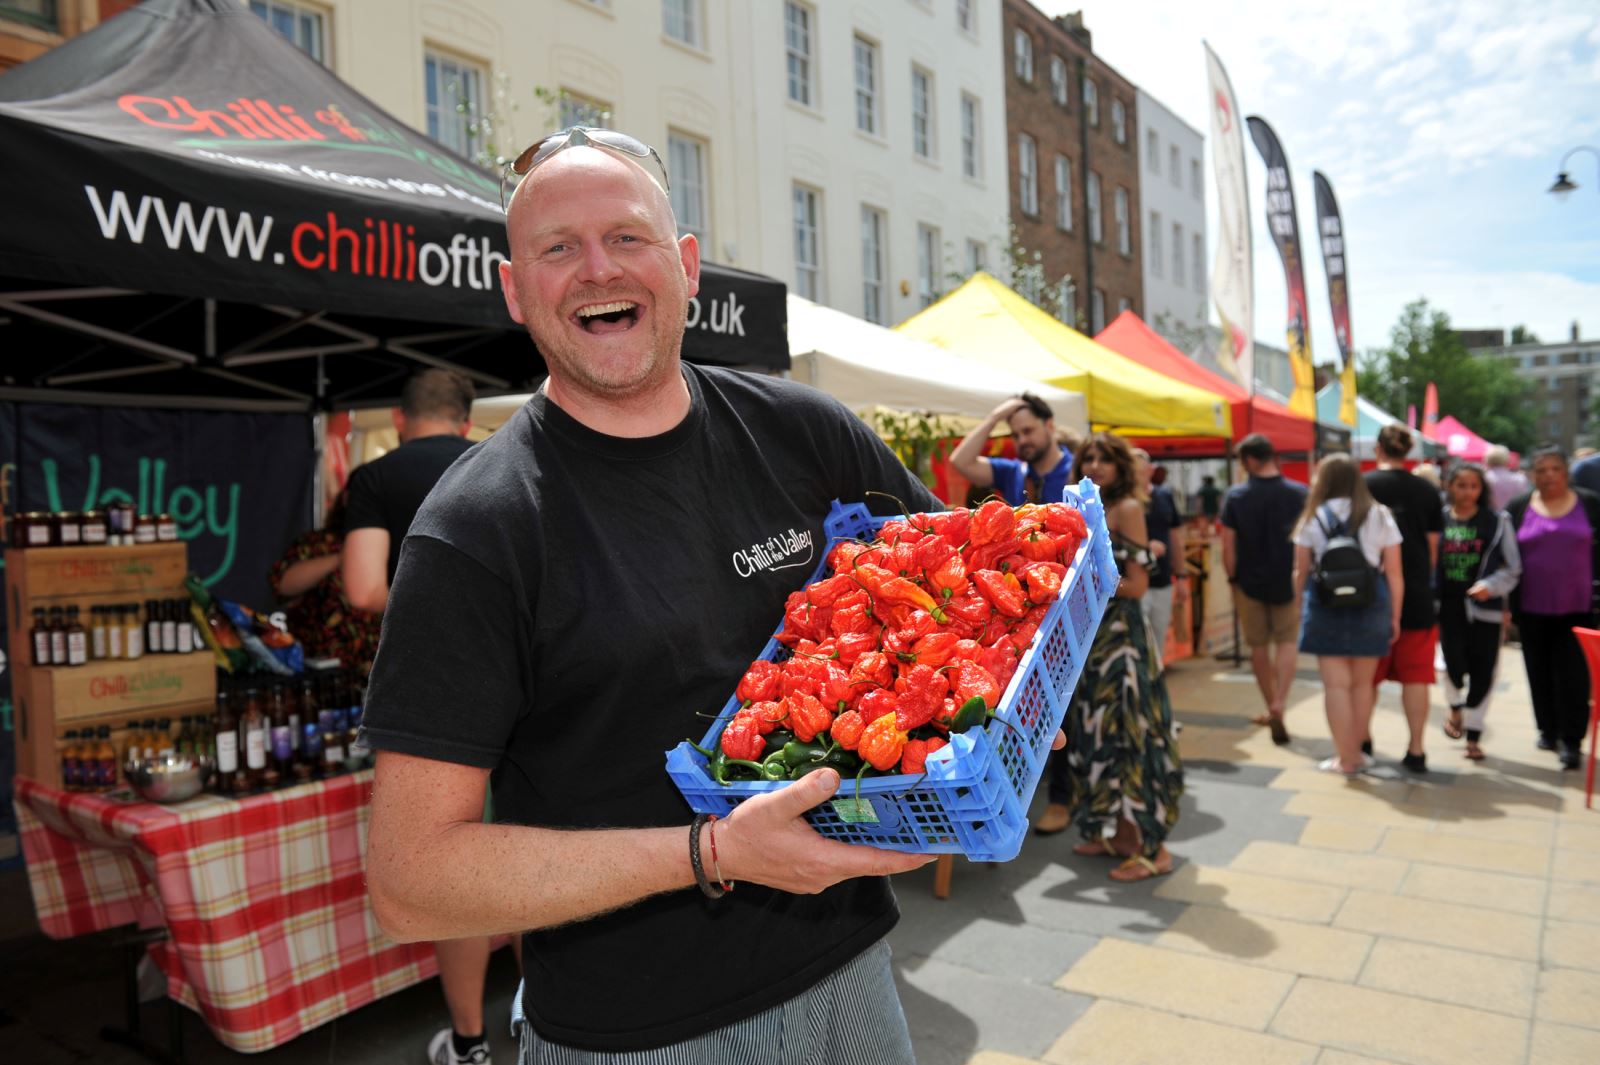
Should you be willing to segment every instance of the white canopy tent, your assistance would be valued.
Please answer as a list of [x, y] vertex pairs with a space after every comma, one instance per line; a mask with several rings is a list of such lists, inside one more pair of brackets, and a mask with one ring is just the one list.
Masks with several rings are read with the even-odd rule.
[[1083, 395], [1026, 379], [958, 357], [941, 348], [790, 294], [788, 298], [788, 331], [792, 378], [828, 393], [857, 413], [880, 407], [908, 411], [926, 411], [970, 423], [983, 419], [999, 402], [1028, 390], [1052, 406], [1057, 426], [1088, 433], [1087, 405]]
[[[1057, 426], [1088, 433], [1087, 405], [1082, 394], [1035, 382], [952, 355], [943, 349], [790, 294], [788, 298], [788, 337], [792, 361], [791, 377], [834, 396], [852, 410], [863, 414], [877, 408], [940, 414], [965, 431], [1005, 399], [1029, 390], [1052, 406]], [[352, 425], [358, 437], [352, 449], [355, 462], [368, 461], [397, 445], [388, 409], [356, 411]], [[471, 439], [482, 439], [502, 424], [530, 398], [525, 394], [481, 398], [473, 404]]]

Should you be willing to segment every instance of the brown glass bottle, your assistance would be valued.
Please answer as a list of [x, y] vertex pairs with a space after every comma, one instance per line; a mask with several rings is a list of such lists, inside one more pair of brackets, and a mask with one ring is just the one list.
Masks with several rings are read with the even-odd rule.
[[76, 605], [72, 605], [67, 608], [65, 626], [67, 666], [81, 666], [88, 663], [89, 635], [80, 618], [80, 608]]
[[268, 762], [268, 723], [262, 705], [259, 688], [252, 685], [246, 688], [244, 709], [240, 716], [242, 766], [253, 789], [263, 785]]
[[111, 729], [109, 725], [102, 725], [97, 728], [93, 759], [94, 769], [94, 784], [90, 790], [105, 791], [113, 790], [118, 784], [118, 762], [116, 750], [111, 740]]
[[280, 784], [292, 783], [294, 763], [294, 740], [288, 706], [288, 696], [284, 682], [274, 679], [269, 690], [267, 705], [270, 734], [270, 763], [275, 770]]
[[239, 721], [232, 704], [229, 690], [219, 682], [216, 697], [216, 708], [213, 720], [214, 739], [216, 750], [216, 781], [213, 789], [222, 794], [230, 794], [233, 788], [233, 782], [240, 768], [240, 748]]
[[49, 610], [49, 643], [50, 651], [49, 664], [53, 666], [63, 666], [67, 664], [67, 644], [64, 614], [60, 606], [51, 606]]
[[30, 631], [31, 661], [32, 666], [48, 666], [51, 661], [51, 640], [49, 624], [46, 619], [45, 607], [34, 607], [32, 611], [33, 617], [33, 625]]

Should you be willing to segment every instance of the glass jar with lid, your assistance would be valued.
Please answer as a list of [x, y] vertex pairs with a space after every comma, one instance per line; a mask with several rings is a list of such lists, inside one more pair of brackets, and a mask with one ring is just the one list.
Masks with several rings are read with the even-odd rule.
[[82, 514], [77, 512], [62, 512], [57, 516], [58, 542], [61, 546], [78, 546], [81, 542], [81, 532]]
[[86, 511], [82, 516], [81, 527], [81, 542], [87, 546], [103, 546], [107, 544], [109, 531], [107, 512], [98, 510]]
[[133, 529], [133, 544], [146, 544], [155, 543], [157, 539], [157, 525], [155, 516], [148, 514], [138, 514], [134, 522]]
[[162, 513], [156, 516], [156, 541], [161, 542], [175, 542], [178, 538], [177, 524], [175, 519], [170, 513]]

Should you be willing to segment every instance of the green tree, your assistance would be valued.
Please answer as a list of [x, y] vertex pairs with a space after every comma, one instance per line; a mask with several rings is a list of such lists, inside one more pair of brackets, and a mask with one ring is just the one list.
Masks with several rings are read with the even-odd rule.
[[1512, 328], [1510, 332], [1509, 343], [1514, 345], [1527, 344], [1538, 344], [1542, 342], [1534, 332], [1521, 323]]
[[1406, 305], [1391, 332], [1391, 343], [1387, 348], [1371, 350], [1358, 359], [1358, 389], [1400, 417], [1411, 403], [1421, 412], [1428, 383], [1436, 384], [1440, 416], [1451, 415], [1486, 439], [1524, 451], [1533, 445], [1535, 431], [1533, 411], [1527, 401], [1532, 386], [1517, 376], [1509, 362], [1492, 356], [1470, 356], [1453, 330], [1447, 313], [1431, 308], [1423, 298]]

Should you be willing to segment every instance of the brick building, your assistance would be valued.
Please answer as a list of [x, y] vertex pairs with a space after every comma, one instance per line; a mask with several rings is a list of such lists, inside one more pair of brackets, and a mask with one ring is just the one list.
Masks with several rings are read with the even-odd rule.
[[27, 61], [134, 5], [139, 0], [0, 0], [0, 72]]
[[1135, 86], [1096, 56], [1080, 13], [1052, 19], [1024, 0], [1004, 0], [1002, 13], [1006, 66], [1006, 113], [1012, 220], [1020, 247], [1040, 254], [1046, 283], [1061, 286], [1075, 320], [1089, 333], [1097, 332], [1123, 308], [1144, 315]]

